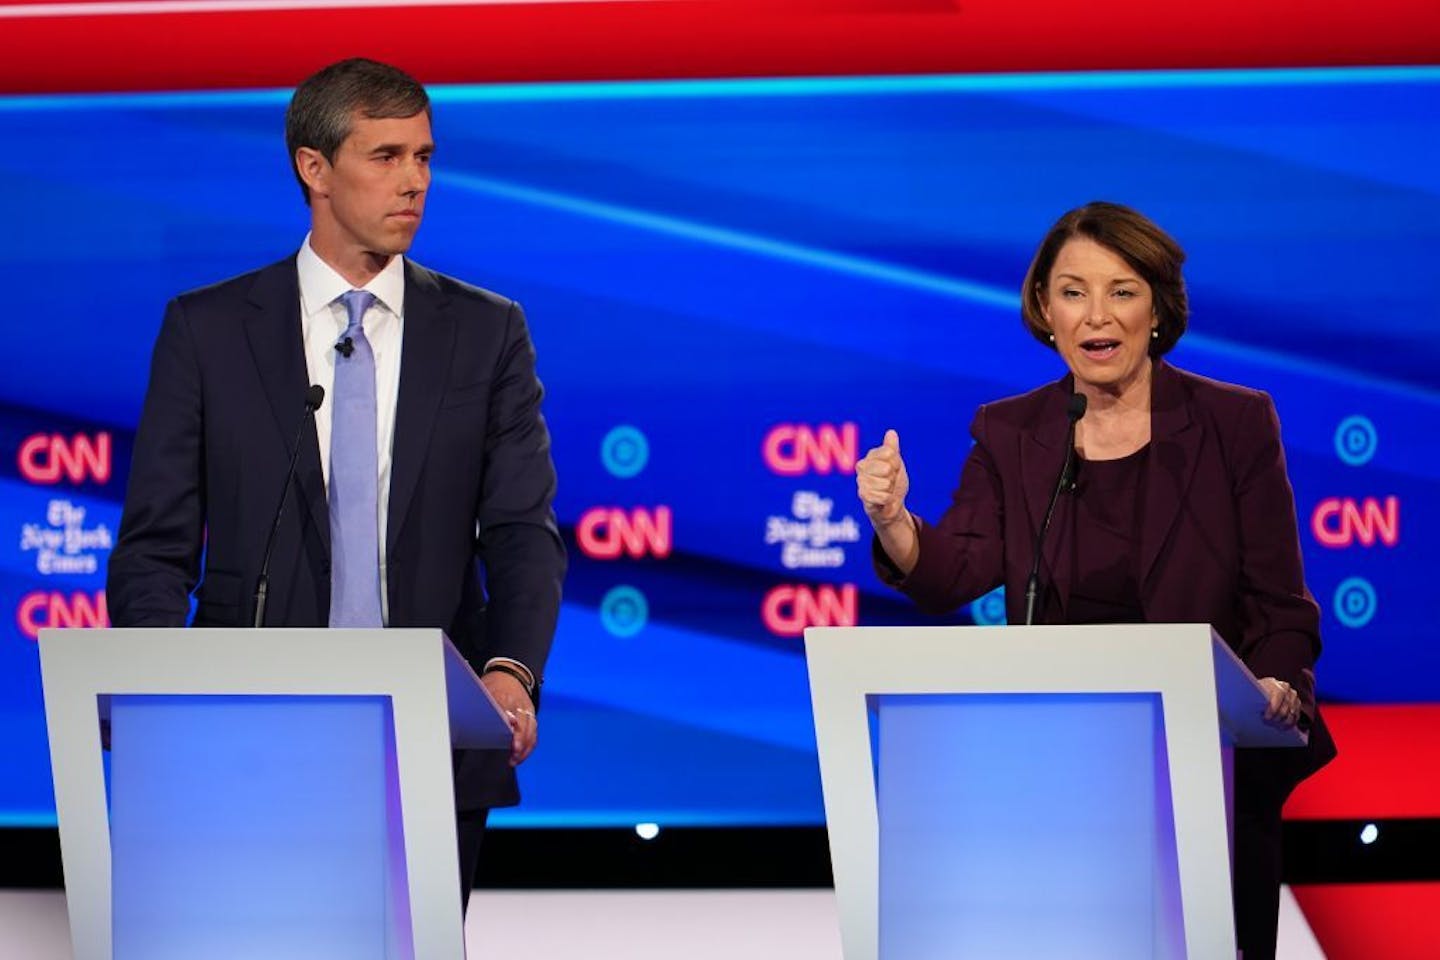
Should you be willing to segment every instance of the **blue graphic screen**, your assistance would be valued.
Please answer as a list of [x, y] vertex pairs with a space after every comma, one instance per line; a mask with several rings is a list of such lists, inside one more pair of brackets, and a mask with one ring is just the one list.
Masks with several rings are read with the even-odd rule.
[[[1171, 358], [1181, 368], [1270, 391], [1281, 415], [1310, 585], [1324, 612], [1320, 689], [1331, 701], [1400, 702], [1440, 700], [1440, 647], [1435, 643], [1431, 543], [1440, 531], [1440, 342], [1434, 278], [1440, 238], [1440, 69], [1392, 69], [654, 83], [435, 88], [436, 174], [414, 259], [521, 301], [530, 316], [560, 479], [557, 508], [573, 561], [546, 686], [540, 748], [524, 769], [525, 804], [495, 817], [508, 825], [819, 824], [823, 816], [801, 636], [806, 623], [930, 623], [879, 584], [869, 566], [868, 525], [854, 495], [853, 462], [889, 428], [899, 430], [912, 481], [911, 508], [933, 519], [943, 509], [970, 443], [967, 428], [976, 405], [1056, 379], [1064, 367], [1020, 326], [1017, 290], [1038, 240], [1062, 212], [1094, 198], [1129, 203], [1153, 217], [1187, 248], [1192, 327]], [[308, 223], [282, 144], [285, 92], [0, 99], [11, 220], [0, 238], [7, 273], [1, 389], [0, 606], [14, 613], [0, 635], [0, 823], [54, 823], [34, 630], [103, 622], [103, 569], [116, 529], [154, 335], [169, 297], [293, 254]], [[956, 613], [949, 623], [994, 623], [1004, 610], [992, 596]]]

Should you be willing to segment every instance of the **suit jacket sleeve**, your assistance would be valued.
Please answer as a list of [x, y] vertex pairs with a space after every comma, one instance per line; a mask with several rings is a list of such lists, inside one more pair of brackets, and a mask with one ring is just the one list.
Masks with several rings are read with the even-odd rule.
[[1242, 413], [1234, 446], [1234, 494], [1239, 522], [1241, 602], [1245, 635], [1239, 653], [1256, 677], [1274, 677], [1294, 685], [1308, 714], [1314, 716], [1314, 665], [1320, 651], [1319, 609], [1305, 585], [1293, 490], [1288, 479], [1277, 414], [1269, 395], [1257, 392]]
[[558, 615], [566, 558], [552, 506], [556, 485], [548, 431], [540, 410], [543, 389], [535, 373], [535, 353], [521, 307], [512, 303], [507, 316], [506, 333], [494, 380], [492, 412], [487, 424], [485, 468], [477, 514], [478, 550], [485, 572], [488, 603], [484, 657], [508, 656], [525, 664], [539, 679], [549, 652]]
[[149, 382], [136, 437], [119, 534], [107, 568], [107, 605], [112, 624], [118, 627], [141, 626], [176, 627], [185, 625], [189, 612], [189, 597], [198, 579], [203, 537], [204, 508], [200, 370], [195, 346], [179, 299], [169, 303], [153, 354]]
[[919, 555], [916, 567], [904, 578], [880, 549], [877, 537], [872, 548], [879, 577], [915, 601], [924, 610], [934, 613], [948, 612], [994, 589], [1002, 582], [1004, 570], [1004, 502], [998, 468], [990, 450], [985, 408], [981, 406], [971, 424], [971, 434], [975, 442], [963, 466], [960, 481], [951, 504], [936, 527], [918, 520]]

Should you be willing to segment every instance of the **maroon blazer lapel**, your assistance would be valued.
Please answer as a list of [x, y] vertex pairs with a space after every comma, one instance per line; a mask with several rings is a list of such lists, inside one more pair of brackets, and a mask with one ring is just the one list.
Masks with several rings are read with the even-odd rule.
[[1198, 464], [1203, 431], [1190, 415], [1189, 400], [1180, 377], [1165, 362], [1156, 360], [1152, 373], [1151, 444], [1146, 477], [1144, 513], [1141, 534], [1141, 595], [1145, 596], [1145, 586], [1171, 533], [1191, 486]]
[[[1151, 449], [1148, 461], [1140, 548], [1141, 596], [1189, 493], [1198, 463], [1203, 431], [1190, 415], [1189, 400], [1180, 377], [1162, 361], [1156, 361], [1152, 376]], [[1066, 428], [1065, 403], [1074, 386], [1069, 375], [1054, 384], [1041, 403], [1034, 426], [1021, 438], [1020, 461], [1026, 510], [1030, 521], [1028, 543], [1033, 545], [1064, 459]], [[1062, 617], [1066, 608], [1073, 574], [1071, 534], [1071, 498], [1063, 494], [1058, 500], [1043, 550], [1040, 582], [1052, 589]], [[1027, 565], [1034, 546], [1027, 546], [1025, 554]]]
[[[1065, 445], [1068, 423], [1066, 412], [1067, 399], [1073, 391], [1073, 378], [1069, 375], [1052, 385], [1039, 408], [1033, 428], [1021, 437], [1020, 461], [1026, 511], [1031, 523], [1024, 551], [1024, 565], [1027, 569], [1033, 560], [1032, 550], [1065, 459]], [[1054, 596], [1062, 616], [1068, 601], [1072, 571], [1070, 538], [1071, 528], [1070, 516], [1071, 498], [1062, 494], [1057, 501], [1042, 551], [1043, 558], [1040, 569], [1041, 596], [1037, 611], [1037, 621], [1044, 622], [1046, 590]]]

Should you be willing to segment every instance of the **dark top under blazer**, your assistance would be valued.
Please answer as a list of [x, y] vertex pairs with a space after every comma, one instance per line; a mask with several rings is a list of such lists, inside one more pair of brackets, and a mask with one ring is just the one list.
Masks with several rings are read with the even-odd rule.
[[[558, 613], [566, 557], [551, 505], [556, 484], [531, 341], [518, 304], [406, 261], [402, 356], [393, 443], [386, 542], [388, 622], [391, 627], [442, 627], [477, 668], [493, 655], [515, 658], [542, 674]], [[297, 267], [293, 257], [249, 274], [181, 295], [169, 304], [156, 344], [118, 539], [108, 567], [107, 602], [115, 626], [182, 626], [196, 590], [196, 626], [249, 626], [251, 599], [309, 384], [303, 345]], [[277, 535], [270, 572], [267, 626], [325, 626], [330, 602], [330, 529], [317, 436], [312, 422], [302, 433], [296, 482]], [[463, 809], [516, 802], [514, 776], [500, 751], [469, 754], [457, 771], [457, 799]]]
[[[1297, 781], [1334, 756], [1334, 747], [1315, 706], [1314, 664], [1320, 652], [1319, 609], [1304, 583], [1293, 493], [1287, 474], [1276, 412], [1268, 394], [1190, 374], [1158, 360], [1153, 365], [1151, 431], [1140, 542], [1140, 603], [1147, 623], [1209, 622], [1257, 677], [1275, 677], [1294, 685], [1313, 724], [1310, 748], [1285, 766]], [[949, 611], [1003, 584], [1010, 623], [1024, 622], [1024, 595], [1037, 532], [1065, 455], [1067, 401], [1073, 390], [1072, 376], [1025, 394], [980, 406], [970, 429], [975, 440], [950, 507], [937, 525], [919, 524], [919, 563], [907, 578], [899, 578], [877, 563], [881, 576], [929, 611]], [[1048, 534], [1041, 568], [1042, 598], [1036, 622], [1064, 624], [1072, 577], [1071, 498], [1062, 496]]]

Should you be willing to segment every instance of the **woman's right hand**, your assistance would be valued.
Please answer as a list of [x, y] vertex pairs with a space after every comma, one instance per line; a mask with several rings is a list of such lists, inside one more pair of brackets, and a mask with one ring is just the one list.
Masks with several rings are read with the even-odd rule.
[[901, 455], [897, 431], [893, 429], [886, 432], [881, 446], [870, 449], [855, 466], [858, 494], [866, 513], [877, 532], [882, 532], [902, 518], [909, 524], [905, 503], [909, 485], [907, 472]]
[[877, 535], [881, 547], [902, 575], [908, 575], [918, 563], [919, 541], [916, 522], [904, 505], [909, 487], [908, 476], [900, 451], [898, 433], [888, 429], [881, 446], [869, 450], [863, 459], [856, 464], [856, 477], [859, 497]]

